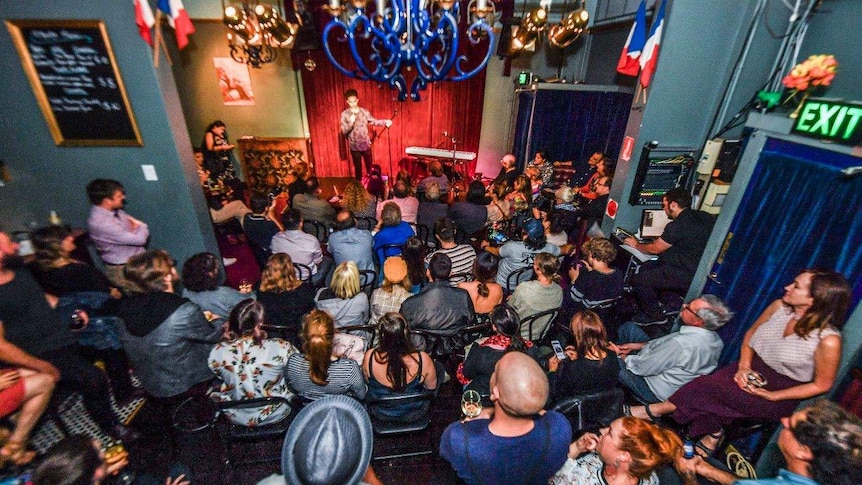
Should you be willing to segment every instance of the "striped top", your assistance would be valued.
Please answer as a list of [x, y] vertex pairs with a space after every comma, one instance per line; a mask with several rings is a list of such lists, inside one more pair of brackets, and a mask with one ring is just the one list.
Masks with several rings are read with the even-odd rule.
[[[450, 259], [452, 264], [451, 273], [453, 275], [464, 273], [470, 274], [476, 257], [476, 253], [474, 248], [467, 244], [459, 244], [454, 247], [447, 249], [439, 249], [427, 255], [425, 259], [426, 266], [430, 262], [432, 255], [439, 253], [446, 254]], [[451, 278], [450, 282], [453, 286], [466, 280], [462, 277], [459, 278]]]
[[328, 370], [327, 384], [323, 386], [318, 385], [311, 381], [309, 371], [309, 364], [301, 353], [296, 353], [289, 356], [286, 373], [289, 385], [296, 393], [309, 400], [316, 400], [327, 395], [336, 395], [345, 394], [360, 400], [364, 398], [367, 391], [367, 387], [361, 372], [360, 366], [356, 361], [348, 359], [339, 359], [332, 362]]

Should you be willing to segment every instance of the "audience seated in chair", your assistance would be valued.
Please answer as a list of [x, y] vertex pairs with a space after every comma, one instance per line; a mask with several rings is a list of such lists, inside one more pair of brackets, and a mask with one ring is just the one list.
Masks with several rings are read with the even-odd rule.
[[353, 261], [359, 270], [375, 270], [373, 254], [374, 239], [370, 231], [356, 228], [356, 220], [353, 213], [348, 210], [342, 210], [337, 214], [334, 226], [335, 231], [330, 235], [327, 247], [334, 260], [334, 265], [339, 265], [348, 261]]
[[414, 232], [410, 224], [402, 220], [401, 211], [398, 205], [391, 201], [388, 201], [382, 204], [382, 210], [381, 214], [378, 218], [378, 226], [374, 235], [374, 250], [376, 254], [378, 262], [382, 263], [387, 257], [400, 254], [401, 250], [396, 248], [390, 249], [387, 247], [392, 246], [404, 245], [409, 238], [414, 236]]
[[[521, 282], [508, 300], [508, 305], [514, 309], [522, 320], [532, 315], [545, 311], [559, 308], [563, 299], [562, 287], [557, 283], [558, 277], [556, 273], [559, 268], [559, 261], [555, 254], [543, 253], [536, 254], [533, 263], [533, 269], [537, 279], [530, 281]], [[525, 339], [538, 339], [544, 335], [551, 322], [550, 316], [540, 321], [534, 321], [532, 327], [532, 335], [530, 335], [530, 328], [526, 325], [522, 325], [521, 336]]]
[[643, 323], [665, 322], [666, 318], [660, 305], [659, 292], [668, 290], [683, 293], [688, 289], [710, 236], [715, 218], [707, 213], [691, 209], [691, 196], [685, 188], [677, 188], [669, 191], [661, 198], [664, 210], [671, 221], [665, 228], [662, 236], [648, 244], [644, 244], [631, 237], [626, 239], [624, 243], [646, 254], [658, 255], [658, 261], [649, 261], [641, 266], [640, 271], [631, 278], [630, 282], [635, 292], [642, 314], [635, 317], [636, 321]]
[[461, 480], [468, 484], [491, 483], [502, 485], [533, 485], [546, 484], [549, 478], [565, 463], [571, 437], [571, 428], [565, 417], [554, 411], [542, 411], [548, 397], [548, 383], [544, 373], [534, 359], [520, 352], [509, 352], [497, 361], [490, 383], [492, 409], [477, 418], [451, 424], [445, 429], [440, 442], [440, 456], [450, 464]]
[[486, 315], [503, 301], [503, 289], [495, 280], [498, 269], [498, 258], [490, 253], [483, 251], [476, 257], [473, 267], [472, 273], [473, 277], [472, 281], [458, 283], [458, 287], [467, 291], [473, 303], [475, 313]]
[[62, 320], [52, 309], [45, 294], [28, 271], [23, 268], [22, 258], [17, 255], [18, 246], [5, 232], [0, 232], [0, 321], [4, 325], [6, 341], [21, 350], [22, 354], [11, 364], [49, 374], [55, 379], [59, 376], [59, 383], [81, 393], [85, 409], [103, 431], [116, 438], [128, 441], [137, 438], [137, 433], [123, 425], [112, 415], [108, 382], [104, 374], [84, 358], [68, 323]]
[[465, 201], [454, 202], [448, 211], [448, 216], [453, 222], [458, 229], [460, 236], [459, 241], [464, 242], [484, 228], [485, 223], [487, 219], [487, 212], [485, 194], [485, 188], [481, 181], [472, 181], [468, 187]]
[[[426, 266], [430, 261], [431, 257], [436, 254], [446, 254], [450, 259], [452, 265], [451, 274], [465, 274], [470, 272], [476, 257], [476, 251], [470, 244], [455, 244], [456, 226], [452, 219], [445, 217], [436, 221], [434, 228], [434, 232], [437, 243], [437, 249], [426, 256], [425, 259]], [[463, 281], [463, 278], [458, 280], [450, 279], [450, 284], [457, 284]]]
[[[378, 202], [378, 198], [368, 192], [360, 182], [356, 180], [352, 180], [347, 183], [344, 189], [341, 199], [341, 208], [353, 212], [358, 219], [359, 217], [376, 219], [376, 210]], [[370, 230], [371, 226], [364, 229]]]
[[[474, 317], [474, 309], [468, 293], [463, 289], [452, 287], [448, 280], [451, 269], [451, 262], [448, 256], [442, 253], [433, 255], [428, 266], [427, 275], [429, 282], [418, 294], [410, 297], [402, 304], [400, 312], [408, 321], [411, 329], [416, 330], [433, 330], [447, 337], [455, 337], [458, 333], [459, 329], [470, 324]], [[447, 353], [460, 346], [460, 343], [450, 339], [445, 339], [442, 346], [438, 351]], [[426, 350], [426, 341], [413, 341], [418, 350]]]
[[604, 325], [598, 315], [588, 309], [576, 314], [571, 320], [570, 325], [573, 337], [573, 342], [565, 347], [566, 358], [561, 360], [556, 356], [551, 356], [548, 363], [550, 389], [552, 402], [559, 402], [568, 397], [599, 392], [616, 386], [620, 368], [620, 364], [610, 347]]
[[[442, 382], [443, 372], [442, 365], [439, 372], [430, 356], [425, 352], [416, 351], [409, 339], [409, 330], [407, 322], [401, 314], [394, 312], [387, 312], [378, 323], [378, 345], [365, 353], [362, 368], [368, 387], [367, 398], [375, 399], [395, 395], [417, 394], [425, 390], [436, 390]], [[388, 407], [372, 407], [368, 410], [375, 417], [384, 421], [411, 421], [427, 413], [430, 406], [430, 401], [418, 401], [396, 409]]]
[[538, 219], [529, 219], [525, 225], [525, 232], [522, 240], [510, 240], [498, 248], [492, 247], [487, 241], [483, 241], [482, 246], [490, 253], [497, 255], [501, 258], [496, 281], [502, 286], [506, 285], [509, 274], [519, 269], [532, 266], [535, 255], [543, 252], [558, 256], [561, 252], [557, 246], [546, 242], [544, 228]]
[[288, 340], [295, 346], [299, 345], [299, 337], [302, 316], [315, 308], [314, 291], [310, 284], [302, 282], [298, 277], [290, 256], [284, 253], [279, 253], [271, 256], [264, 267], [256, 294], [257, 300], [264, 306], [267, 317], [267, 324], [279, 328], [276, 336]]
[[320, 197], [322, 192], [317, 177], [311, 177], [306, 180], [306, 185], [305, 192], [292, 196], [292, 202], [291, 207], [300, 211], [303, 220], [321, 222], [326, 229], [331, 226], [335, 220], [336, 213], [332, 206], [325, 200]]
[[505, 353], [512, 351], [522, 352], [537, 360], [539, 356], [538, 349], [531, 341], [523, 339], [520, 335], [520, 321], [516, 312], [511, 308], [505, 305], [499, 305], [490, 312], [490, 321], [494, 334], [488, 337], [481, 338], [472, 343], [464, 360], [458, 367], [456, 376], [461, 384], [465, 386], [465, 390], [475, 390], [481, 395], [483, 406], [492, 406], [490, 398], [490, 381], [496, 364]]
[[831, 401], [820, 400], [781, 419], [782, 427], [777, 440], [777, 445], [785, 461], [776, 478], [743, 479], [712, 465], [698, 456], [691, 459], [677, 459], [678, 467], [683, 475], [704, 477], [712, 483], [746, 485], [817, 484], [853, 484], [862, 483], [862, 421]]
[[393, 195], [392, 199], [378, 202], [376, 218], [380, 220], [384, 218], [382, 214], [386, 204], [392, 203], [399, 207], [399, 216], [403, 222], [414, 225], [417, 221], [419, 203], [418, 199], [409, 193], [409, 186], [403, 181], [397, 181], [393, 187]]
[[[442, 218], [447, 216], [449, 206], [444, 202], [440, 200], [443, 191], [437, 182], [431, 182], [425, 188], [424, 199], [420, 201], [417, 218], [417, 225], [423, 225], [429, 229], [433, 229], [437, 221]], [[425, 241], [427, 243], [434, 241]]]
[[609, 483], [618, 483], [652, 485], [658, 485], [660, 481], [655, 471], [661, 465], [671, 464], [682, 455], [682, 443], [679, 437], [672, 431], [635, 417], [625, 417], [614, 420], [609, 427], [602, 428], [600, 435], [587, 433], [571, 444], [565, 464], [551, 479], [548, 483], [552, 485], [603, 485]]
[[182, 269], [182, 282], [184, 287], [182, 297], [187, 299], [196, 304], [203, 310], [211, 324], [215, 326], [221, 326], [225, 324], [228, 315], [237, 304], [253, 295], [244, 294], [233, 288], [218, 285], [219, 273], [219, 262], [216, 256], [210, 253], [199, 253], [187, 259]]
[[271, 198], [265, 194], [256, 192], [251, 195], [250, 205], [252, 212], [245, 215], [243, 221], [243, 230], [249, 244], [253, 249], [257, 248], [269, 251], [273, 236], [284, 229], [281, 223], [279, 215], [275, 213], [276, 198]]
[[360, 400], [364, 398], [368, 391], [358, 362], [334, 354], [333, 341], [335, 333], [332, 317], [324, 311], [314, 309], [303, 318], [302, 337], [302, 354], [296, 353], [289, 357], [286, 373], [289, 385], [295, 392], [307, 400], [316, 400], [328, 395], [336, 395], [345, 394]]
[[833, 387], [840, 361], [842, 337], [840, 333], [851, 299], [851, 289], [845, 277], [833, 271], [805, 269], [785, 289], [783, 297], [771, 303], [746, 333], [741, 347], [739, 360], [708, 375], [697, 378], [680, 388], [667, 400], [657, 404], [632, 408], [632, 415], [648, 417], [647, 408], [654, 417], [672, 413], [674, 421], [688, 425], [691, 437], [702, 437], [697, 447], [713, 451], [722, 437], [723, 427], [739, 419], [753, 419], [761, 421], [774, 421], [791, 414], [801, 401], [827, 392]]
[[0, 448], [0, 469], [9, 464], [19, 466], [28, 464], [35, 456], [35, 452], [27, 451], [27, 445], [32, 431], [48, 405], [56, 382], [60, 377], [59, 371], [47, 362], [29, 355], [5, 339], [3, 325], [0, 321], [0, 362], [12, 365], [16, 367], [4, 368], [0, 374], [0, 419], [14, 415], [16, 419], [13, 431], [3, 438], [4, 442]]
[[490, 188], [486, 192], [490, 198], [490, 202], [487, 206], [487, 224], [499, 223], [508, 220], [510, 217], [511, 206], [510, 201], [506, 200], [505, 197], [509, 189], [508, 185], [504, 182], [494, 182]]
[[411, 296], [412, 284], [408, 276], [407, 264], [401, 256], [393, 256], [386, 259], [383, 265], [383, 271], [384, 279], [381, 287], [374, 290], [370, 298], [371, 316], [371, 323], [376, 324], [385, 313], [400, 311], [402, 303]]
[[145, 390], [150, 395], [178, 405], [189, 391], [212, 380], [213, 376], [207, 364], [207, 358], [213, 345], [221, 339], [222, 328], [209, 323], [200, 307], [174, 293], [178, 277], [173, 260], [167, 252], [162, 250], [150, 250], [131, 257], [125, 268], [125, 278], [137, 288], [130, 295], [120, 301], [118, 314], [124, 321], [120, 336], [133, 367]]
[[133, 386], [129, 373], [129, 363], [119, 339], [118, 328], [122, 323], [116, 315], [116, 305], [123, 293], [111, 283], [104, 274], [89, 264], [74, 259], [72, 253], [76, 248], [72, 234], [62, 226], [53, 225], [36, 230], [32, 235], [31, 239], [35, 253], [35, 263], [31, 265], [34, 275], [46, 293], [58, 298], [54, 311], [65, 318], [74, 314], [85, 321], [85, 326], [74, 331], [80, 350], [88, 360], [95, 362], [100, 361], [104, 363], [116, 402], [122, 406], [140, 395]]
[[[268, 337], [262, 327], [266, 320], [263, 304], [252, 299], [246, 299], [237, 305], [230, 314], [221, 342], [215, 345], [209, 354], [208, 365], [219, 381], [219, 389], [209, 394], [212, 399], [219, 402], [238, 401], [251, 398], [277, 396], [289, 399], [293, 395], [286, 382], [284, 370], [291, 355], [297, 352], [296, 348], [285, 340]], [[233, 423], [246, 426], [264, 425], [279, 421], [290, 413], [290, 406], [282, 405], [253, 409], [226, 409], [225, 413]]]
[[401, 255], [407, 264], [408, 272], [408, 277], [413, 285], [411, 292], [415, 294], [427, 283], [427, 269], [424, 260], [427, 253], [428, 247], [420, 238], [415, 236], [410, 238], [406, 241]]
[[581, 248], [582, 259], [577, 265], [573, 265], [569, 270], [571, 285], [569, 293], [572, 311], [575, 312], [590, 308], [605, 301], [619, 297], [623, 293], [624, 277], [623, 272], [609, 266], [617, 256], [616, 247], [606, 238], [595, 238], [584, 243]]
[[312, 274], [311, 283], [316, 286], [323, 282], [332, 268], [333, 264], [332, 258], [323, 255], [321, 245], [317, 238], [302, 231], [303, 220], [300, 212], [296, 209], [289, 209], [282, 214], [282, 223], [285, 229], [274, 236], [271, 243], [272, 254], [285, 253], [291, 256], [292, 262], [307, 265], [311, 270]]
[[624, 323], [619, 330], [618, 346], [613, 344], [612, 349], [620, 358], [622, 365], [618, 380], [633, 393], [637, 400], [645, 404], [658, 403], [668, 398], [681, 387], [699, 376], [706, 375], [715, 370], [723, 348], [723, 342], [716, 332], [732, 318], [733, 314], [722, 300], [713, 295], [706, 294], [683, 305], [679, 318], [681, 326], [679, 331], [651, 340], [641, 327], [631, 322]]
[[367, 323], [370, 315], [368, 296], [360, 290], [359, 273], [355, 263], [348, 261], [338, 265], [334, 272], [330, 286], [317, 291], [314, 300], [317, 309], [325, 311], [332, 317], [336, 329], [363, 324]]

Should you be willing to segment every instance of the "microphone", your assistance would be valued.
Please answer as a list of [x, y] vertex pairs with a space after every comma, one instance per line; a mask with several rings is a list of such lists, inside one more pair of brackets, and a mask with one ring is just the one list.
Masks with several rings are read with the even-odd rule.
[[442, 134], [443, 137], [449, 137], [449, 135], [448, 131], [443, 131]]

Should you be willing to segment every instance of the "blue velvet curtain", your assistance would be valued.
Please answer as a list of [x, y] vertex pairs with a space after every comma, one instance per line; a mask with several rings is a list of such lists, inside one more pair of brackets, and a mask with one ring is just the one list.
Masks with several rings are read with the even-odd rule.
[[718, 331], [726, 343], [720, 364], [736, 361], [744, 334], [770, 302], [782, 296], [784, 288], [801, 269], [812, 267], [836, 270], [847, 277], [854, 289], [854, 307], [862, 293], [862, 177], [846, 179], [839, 173], [842, 168], [862, 164], [862, 160], [828, 151], [771, 139], [764, 148], [742, 201], [730, 228], [732, 235], [725, 253], [714, 268], [720, 285], [708, 281], [703, 293], [712, 293], [724, 298], [737, 314], [730, 324]]
[[[518, 93], [519, 100], [513, 151], [521, 168], [524, 164], [524, 149], [528, 148], [529, 158], [538, 150], [546, 150], [553, 161], [574, 161], [574, 168], [579, 171], [587, 167], [586, 161], [593, 152], [601, 151], [611, 158], [616, 158], [622, 143], [633, 97], [630, 93], [591, 91], [537, 90]], [[529, 147], [526, 146], [532, 120], [532, 136]]]

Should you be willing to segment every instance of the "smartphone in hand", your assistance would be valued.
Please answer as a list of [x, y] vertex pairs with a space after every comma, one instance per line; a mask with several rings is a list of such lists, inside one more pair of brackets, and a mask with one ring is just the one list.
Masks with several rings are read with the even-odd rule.
[[566, 359], [566, 356], [560, 342], [557, 340], [553, 340], [551, 341], [552, 347], [557, 358], [562, 361]]

